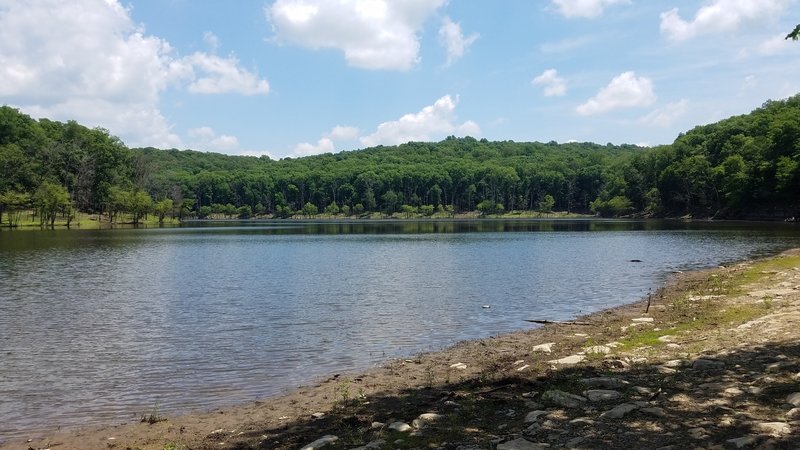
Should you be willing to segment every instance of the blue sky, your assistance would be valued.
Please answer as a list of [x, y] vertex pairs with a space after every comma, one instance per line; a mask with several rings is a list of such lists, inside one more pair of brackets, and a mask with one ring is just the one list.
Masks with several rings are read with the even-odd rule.
[[800, 0], [392, 0], [283, 0], [259, 1], [171, 0], [0, 0], [0, 101], [31, 115], [104, 127], [130, 146], [149, 146], [268, 156], [279, 158], [394, 144], [414, 140], [438, 141], [449, 135], [520, 141], [586, 141], [652, 145], [670, 143], [683, 130], [755, 109], [767, 99], [781, 99], [800, 92], [800, 43], [782, 39], [800, 20]]

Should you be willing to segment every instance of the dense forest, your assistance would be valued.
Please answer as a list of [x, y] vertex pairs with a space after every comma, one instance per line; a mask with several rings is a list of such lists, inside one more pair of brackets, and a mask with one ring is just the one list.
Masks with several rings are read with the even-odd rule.
[[405, 216], [474, 211], [491, 215], [514, 210], [563, 211], [611, 216], [674, 216], [783, 219], [800, 215], [800, 95], [781, 101], [769, 101], [751, 113], [691, 129], [669, 145], [652, 148], [584, 143], [492, 142], [482, 139], [449, 137], [439, 143], [421, 142], [281, 160], [190, 151], [129, 148], [104, 129], [89, 129], [77, 123], [33, 119], [8, 106], [0, 107], [0, 219], [12, 224], [22, 211], [32, 211], [42, 224], [53, 223], [58, 216], [69, 220], [76, 210], [101, 214], [109, 221], [123, 216], [135, 222], [147, 215], [205, 218], [214, 215], [232, 217], [314, 215], [321, 213], [350, 216], [377, 212]]

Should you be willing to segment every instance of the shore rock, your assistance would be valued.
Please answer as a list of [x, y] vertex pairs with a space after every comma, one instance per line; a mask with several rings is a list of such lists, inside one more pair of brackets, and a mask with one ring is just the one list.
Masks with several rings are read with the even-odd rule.
[[525, 418], [525, 423], [531, 423], [536, 422], [539, 418], [540, 417], [548, 414], [550, 412], [543, 410], [537, 410], [528, 413]]
[[786, 398], [786, 403], [788, 403], [796, 407], [800, 407], [800, 392], [794, 392], [796, 393], [789, 394]]
[[591, 378], [584, 378], [579, 381], [584, 385], [589, 388], [610, 389], [618, 389], [625, 388], [629, 383], [628, 381], [617, 378], [609, 377], [595, 377]]
[[696, 370], [719, 370], [725, 368], [725, 363], [722, 361], [711, 360], [705, 359], [696, 359], [692, 364], [692, 368]]
[[408, 424], [403, 422], [398, 421], [390, 424], [388, 426], [389, 429], [394, 430], [400, 432], [408, 432], [413, 430], [413, 428], [409, 425]]
[[600, 415], [601, 418], [615, 419], [619, 419], [632, 412], [640, 408], [639, 406], [629, 403], [625, 403], [619, 405], [612, 409], [605, 412]]
[[582, 406], [587, 400], [586, 398], [573, 394], [558, 390], [548, 390], [542, 396], [542, 401], [549, 402], [567, 408], [576, 408]]
[[555, 343], [550, 342], [552, 343], [546, 343], [534, 346], [532, 349], [533, 352], [552, 353], [552, 348]]
[[594, 402], [599, 402], [610, 401], [618, 399], [623, 395], [619, 392], [614, 390], [598, 389], [592, 390], [587, 390], [582, 393], [589, 401]]
[[519, 438], [504, 443], [498, 444], [496, 448], [498, 450], [539, 450], [551, 448], [549, 444], [539, 443], [534, 443], [527, 440], [523, 438]]
[[553, 364], [571, 365], [579, 363], [585, 360], [585, 355], [572, 355], [567, 357], [555, 360], [548, 361], [548, 363]]
[[321, 448], [338, 440], [338, 437], [333, 435], [326, 435], [301, 448], [301, 450], [313, 450]]

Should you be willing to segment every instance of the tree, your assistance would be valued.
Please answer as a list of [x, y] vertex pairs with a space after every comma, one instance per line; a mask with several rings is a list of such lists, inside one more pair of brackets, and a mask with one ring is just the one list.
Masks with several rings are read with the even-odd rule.
[[133, 223], [137, 224], [151, 212], [153, 204], [152, 199], [148, 193], [139, 190], [134, 192], [130, 196], [130, 202], [129, 211], [133, 217]]
[[543, 198], [538, 204], [538, 208], [540, 212], [547, 213], [552, 212], [555, 204], [555, 200], [553, 196], [547, 193]]
[[302, 208], [302, 212], [306, 217], [311, 218], [317, 215], [318, 213], [318, 208], [317, 206], [310, 202], [306, 202]]
[[339, 214], [340, 210], [338, 206], [335, 202], [331, 202], [328, 206], [325, 207], [325, 212], [326, 214], [335, 215]]
[[243, 205], [237, 209], [237, 214], [238, 218], [243, 219], [247, 219], [251, 217], [252, 215], [252, 208], [248, 205]]
[[785, 38], [787, 40], [789, 39], [797, 41], [800, 37], [800, 24], [798, 24], [794, 29], [793, 31], [788, 34]]
[[22, 210], [28, 207], [30, 202], [30, 197], [27, 193], [11, 191], [0, 194], [0, 224], [2, 224], [2, 215], [5, 210], [6, 213], [9, 227], [13, 227], [19, 220]]
[[36, 211], [40, 218], [40, 225], [48, 224], [52, 227], [58, 215], [61, 214], [66, 216], [68, 224], [73, 213], [68, 192], [60, 185], [49, 182], [43, 182], [36, 191], [33, 197], [33, 201]]
[[169, 198], [156, 202], [153, 206], [153, 212], [157, 215], [159, 224], [163, 224], [165, 216], [173, 211], [173, 200]]

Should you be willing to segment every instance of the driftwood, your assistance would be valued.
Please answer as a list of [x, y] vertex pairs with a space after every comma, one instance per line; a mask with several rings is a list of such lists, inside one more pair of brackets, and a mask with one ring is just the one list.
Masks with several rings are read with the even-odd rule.
[[570, 321], [557, 321], [545, 320], [529, 319], [525, 319], [526, 322], [541, 324], [548, 324], [571, 325], [594, 325], [588, 322]]

